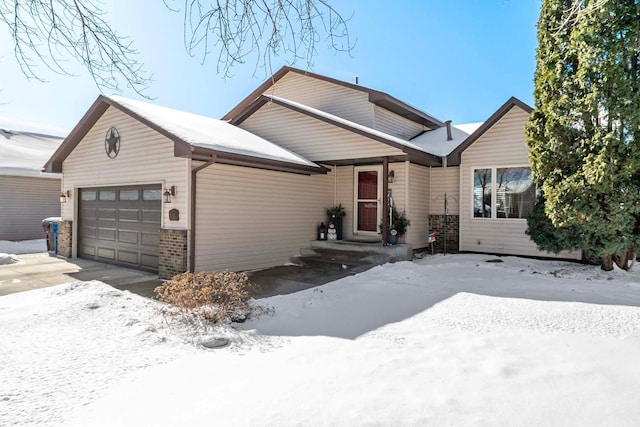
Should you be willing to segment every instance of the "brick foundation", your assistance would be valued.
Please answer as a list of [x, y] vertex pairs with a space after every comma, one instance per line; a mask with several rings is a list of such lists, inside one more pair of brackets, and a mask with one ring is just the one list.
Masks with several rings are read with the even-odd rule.
[[57, 240], [58, 250], [57, 254], [64, 257], [68, 258], [72, 258], [72, 234], [73, 226], [72, 228], [73, 221], [59, 221], [58, 224], [58, 236]]
[[[447, 229], [446, 244], [448, 253], [454, 253], [459, 251], [459, 215], [447, 215]], [[436, 233], [436, 242], [434, 246], [435, 251], [439, 253], [445, 252], [444, 251], [445, 232], [444, 234], [445, 216], [443, 215], [430, 215], [429, 218], [430, 231]]]
[[184, 273], [187, 269], [187, 230], [180, 230], [160, 229], [159, 256], [159, 279], [169, 279], [177, 274]]

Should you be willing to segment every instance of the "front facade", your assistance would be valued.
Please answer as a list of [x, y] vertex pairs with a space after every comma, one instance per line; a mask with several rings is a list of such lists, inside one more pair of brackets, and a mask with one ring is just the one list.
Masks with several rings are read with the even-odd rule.
[[[251, 270], [285, 263], [313, 240], [327, 208], [341, 203], [346, 210], [343, 226], [345, 240], [386, 242], [385, 225], [391, 205], [406, 214], [412, 223], [402, 241], [415, 249], [428, 247], [428, 234], [435, 231], [442, 249], [485, 252], [542, 256], [524, 233], [529, 206], [519, 193], [535, 196], [526, 185], [528, 160], [523, 131], [529, 108], [513, 99], [480, 127], [451, 126], [384, 93], [291, 68], [285, 67], [250, 95], [220, 121], [121, 98], [101, 96], [46, 165], [49, 172], [63, 172], [62, 189], [73, 196], [62, 208], [66, 256], [91, 258], [159, 272], [161, 278], [189, 270]], [[521, 171], [519, 184], [505, 192], [496, 177], [513, 175]], [[480, 173], [491, 177], [478, 194], [477, 180]], [[475, 205], [484, 216], [478, 219]]]

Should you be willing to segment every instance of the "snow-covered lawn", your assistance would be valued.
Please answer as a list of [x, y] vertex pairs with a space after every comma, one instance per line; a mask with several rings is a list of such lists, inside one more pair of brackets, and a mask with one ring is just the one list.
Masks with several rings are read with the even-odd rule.
[[347, 426], [373, 425], [394, 426], [541, 426], [637, 426], [640, 419], [640, 276], [617, 271], [605, 273], [592, 266], [504, 257], [501, 263], [485, 262], [496, 257], [477, 255], [450, 255], [381, 266], [364, 273], [309, 290], [259, 301], [267, 313], [235, 328], [221, 326], [215, 333], [232, 339], [231, 346], [210, 351], [197, 344], [208, 336], [197, 335], [164, 320], [158, 312], [159, 303], [94, 282], [81, 282], [0, 297], [0, 425], [17, 425], [138, 426], [142, 425]]

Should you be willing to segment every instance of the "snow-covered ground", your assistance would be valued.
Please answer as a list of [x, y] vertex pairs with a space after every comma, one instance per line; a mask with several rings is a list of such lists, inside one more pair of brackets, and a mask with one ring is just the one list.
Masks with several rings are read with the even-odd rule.
[[266, 313], [236, 328], [220, 327], [214, 332], [233, 341], [223, 349], [207, 350], [197, 344], [210, 335], [201, 336], [164, 319], [158, 312], [160, 304], [97, 282], [81, 282], [0, 297], [0, 425], [137, 426], [141, 425], [348, 426], [372, 425], [391, 426], [569, 426], [637, 426], [640, 419], [640, 307], [640, 276], [617, 271], [605, 273], [593, 266], [505, 257], [501, 263], [485, 262], [496, 257], [477, 255], [451, 255], [386, 265], [317, 288], [259, 301]]
[[34, 239], [36, 240], [12, 241], [8, 241], [4, 240], [0, 241], [0, 266], [3, 265], [15, 263], [20, 261], [14, 256], [17, 254], [47, 252], [46, 239]]

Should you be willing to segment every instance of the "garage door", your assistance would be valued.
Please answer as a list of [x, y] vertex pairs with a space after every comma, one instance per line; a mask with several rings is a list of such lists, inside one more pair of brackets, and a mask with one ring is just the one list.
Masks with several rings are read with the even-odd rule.
[[86, 188], [79, 191], [78, 256], [156, 272], [158, 268], [159, 234], [161, 224], [162, 190], [160, 185], [155, 186], [141, 186], [101, 188]]

